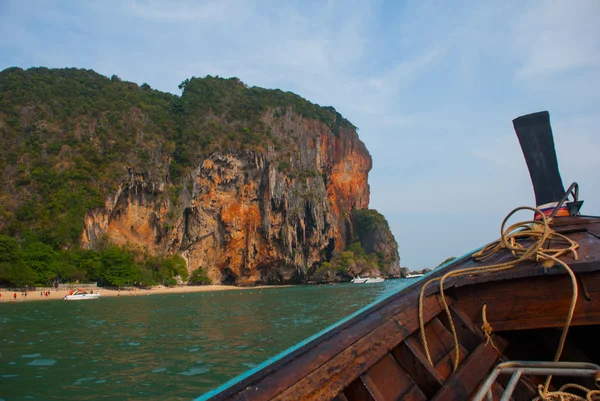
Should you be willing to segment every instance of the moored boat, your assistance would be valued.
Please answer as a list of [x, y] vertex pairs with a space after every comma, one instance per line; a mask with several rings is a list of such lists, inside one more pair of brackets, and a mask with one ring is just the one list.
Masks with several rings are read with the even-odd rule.
[[358, 277], [352, 279], [351, 282], [352, 283], [359, 284], [378, 283], [385, 281], [385, 280], [386, 279], [377, 277], [378, 278], [361, 278], [360, 276], [356, 276]]
[[[518, 400], [599, 399], [600, 395], [600, 252], [600, 217], [580, 215], [582, 202], [578, 197], [578, 185], [574, 182], [565, 192], [559, 172], [548, 112], [539, 112], [512, 120], [527, 163], [534, 190], [537, 208], [521, 207], [510, 213], [502, 224], [500, 239], [441, 266], [428, 275], [428, 280], [419, 280], [402, 290], [366, 307], [311, 338], [202, 396], [197, 400], [331, 400], [344, 401], [367, 400], [465, 400], [469, 399]], [[529, 210], [532, 219], [506, 227], [508, 219], [519, 210]]]
[[80, 289], [76, 290], [72, 290], [62, 299], [67, 300], [86, 300], [97, 299], [102, 295], [98, 292], [94, 293], [92, 291], [88, 292], [84, 290], [78, 290]]

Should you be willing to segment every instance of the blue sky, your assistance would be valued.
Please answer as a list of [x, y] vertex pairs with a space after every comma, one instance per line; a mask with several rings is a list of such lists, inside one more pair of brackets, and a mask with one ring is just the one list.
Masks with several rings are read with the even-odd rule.
[[550, 111], [563, 183], [579, 182], [586, 214], [600, 214], [600, 184], [596, 175], [600, 169], [600, 23], [600, 0], [501, 1], [269, 1], [236, 0], [180, 1], [124, 0], [82, 1], [0, 0], [0, 70], [12, 66], [27, 68], [33, 66], [86, 68], [178, 94], [177, 85], [187, 77], [208, 75], [236, 76], [249, 85], [293, 91], [315, 103], [333, 106], [357, 127], [374, 160], [370, 176], [371, 206], [385, 215], [400, 246], [401, 265], [414, 269], [434, 266], [449, 256], [459, 256], [498, 237], [502, 218], [516, 206], [535, 204], [529, 177], [511, 122], [514, 117], [542, 110]]

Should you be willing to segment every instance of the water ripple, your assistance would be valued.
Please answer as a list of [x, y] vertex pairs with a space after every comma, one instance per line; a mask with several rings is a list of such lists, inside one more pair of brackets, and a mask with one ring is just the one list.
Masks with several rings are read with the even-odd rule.
[[[22, 399], [27, 396], [39, 399], [58, 399], [67, 401], [102, 399], [191, 399], [252, 368], [283, 350], [330, 325], [399, 285], [391, 282], [365, 287], [347, 285], [307, 286], [278, 289], [227, 291], [212, 293], [186, 294], [184, 298], [175, 294], [138, 297], [105, 298], [93, 303], [31, 302], [0, 304], [0, 342], [2, 346], [2, 373], [0, 385], [4, 399]], [[40, 341], [43, 336], [43, 357]]]

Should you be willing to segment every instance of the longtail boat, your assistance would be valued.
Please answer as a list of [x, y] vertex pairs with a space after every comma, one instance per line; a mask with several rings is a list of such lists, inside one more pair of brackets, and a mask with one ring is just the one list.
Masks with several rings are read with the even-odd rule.
[[439, 267], [408, 287], [362, 310], [241, 376], [202, 396], [198, 400], [440, 400], [463, 400], [600, 399], [600, 217], [581, 215], [578, 185], [574, 183], [565, 191], [560, 177], [548, 111], [518, 117], [513, 122], [532, 180], [537, 208], [517, 208], [530, 211], [531, 220], [507, 226], [508, 216], [502, 224], [501, 239]]

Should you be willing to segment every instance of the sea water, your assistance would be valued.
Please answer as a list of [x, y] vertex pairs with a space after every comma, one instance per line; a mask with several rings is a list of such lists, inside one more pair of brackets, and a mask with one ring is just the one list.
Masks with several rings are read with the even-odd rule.
[[0, 304], [0, 400], [105, 400], [193, 399], [248, 370], [371, 303], [403, 288], [415, 280], [390, 280], [376, 284], [350, 284], [297, 286], [293, 287], [113, 298], [76, 302], [52, 301], [12, 303], [3, 300]]

